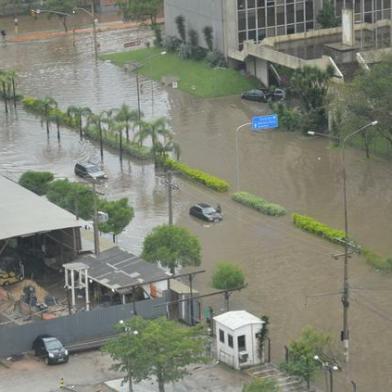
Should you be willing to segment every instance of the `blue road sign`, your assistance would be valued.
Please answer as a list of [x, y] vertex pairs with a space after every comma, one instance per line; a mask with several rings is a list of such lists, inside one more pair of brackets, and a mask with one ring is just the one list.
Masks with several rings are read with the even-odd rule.
[[273, 128], [277, 128], [278, 126], [278, 118], [277, 114], [271, 114], [273, 115], [259, 116], [253, 116], [252, 119], [252, 129], [255, 131]]

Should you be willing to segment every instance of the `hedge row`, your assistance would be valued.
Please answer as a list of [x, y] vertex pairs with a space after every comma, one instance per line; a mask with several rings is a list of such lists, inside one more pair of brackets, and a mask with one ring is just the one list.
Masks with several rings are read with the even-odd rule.
[[254, 209], [264, 214], [274, 216], [281, 216], [286, 214], [287, 210], [283, 207], [277, 204], [271, 203], [262, 198], [247, 192], [237, 192], [232, 195], [232, 199], [237, 202], [246, 206]]
[[378, 270], [388, 272], [392, 272], [392, 257], [386, 258], [378, 255], [372, 251], [366, 248], [363, 248], [362, 251], [367, 263]]
[[224, 192], [228, 191], [229, 187], [229, 183], [224, 180], [214, 176], [208, 174], [198, 169], [192, 168], [185, 164], [179, 162], [169, 158], [164, 161], [164, 164], [166, 167], [181, 173], [187, 177], [208, 187], [219, 192]]
[[292, 217], [294, 225], [303, 230], [317, 235], [328, 240], [332, 242], [341, 244], [341, 243], [345, 238], [345, 234], [343, 231], [331, 228], [328, 226], [308, 216], [302, 215], [293, 212]]
[[[143, 160], [147, 160], [152, 159], [152, 153], [150, 149], [144, 146], [141, 146], [136, 143], [123, 141], [123, 152], [133, 157]], [[25, 109], [41, 116], [45, 114], [43, 108], [42, 101], [33, 97], [25, 97], [22, 101]], [[119, 151], [119, 136], [109, 131], [103, 131], [103, 144]], [[73, 118], [66, 113], [56, 109], [56, 111], [59, 116], [59, 121], [60, 125], [65, 126], [74, 130], [78, 130], [78, 126], [75, 122]], [[89, 138], [94, 140], [99, 141], [99, 133], [91, 127], [84, 129], [84, 135]]]

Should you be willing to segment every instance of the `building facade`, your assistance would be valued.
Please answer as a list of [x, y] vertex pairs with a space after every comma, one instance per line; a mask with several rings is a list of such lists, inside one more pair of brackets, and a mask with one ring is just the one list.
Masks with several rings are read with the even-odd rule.
[[[323, 0], [185, 0], [165, 0], [165, 29], [167, 35], [178, 35], [175, 20], [178, 15], [184, 16], [187, 29], [193, 28], [199, 32], [201, 45], [203, 45], [202, 30], [204, 26], [212, 26], [214, 33], [214, 40], [215, 48], [227, 55], [230, 49], [241, 50], [244, 41], [249, 39], [259, 43], [266, 37], [299, 33], [318, 28], [317, 21], [317, 16], [323, 4]], [[391, 0], [333, 0], [336, 16], [340, 17], [343, 8], [353, 9], [355, 22], [373, 23], [382, 19], [392, 19]]]

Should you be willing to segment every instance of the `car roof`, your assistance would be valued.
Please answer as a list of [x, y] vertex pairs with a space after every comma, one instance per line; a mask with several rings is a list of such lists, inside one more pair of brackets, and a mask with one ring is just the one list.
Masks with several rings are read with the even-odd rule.
[[91, 162], [79, 162], [76, 164], [78, 164], [87, 168], [92, 167], [98, 167], [98, 164]]
[[51, 336], [49, 336], [42, 339], [43, 340], [46, 342], [53, 341], [60, 341], [56, 338]]
[[204, 209], [205, 208], [211, 208], [211, 205], [210, 205], [206, 203], [199, 203], [196, 205]]

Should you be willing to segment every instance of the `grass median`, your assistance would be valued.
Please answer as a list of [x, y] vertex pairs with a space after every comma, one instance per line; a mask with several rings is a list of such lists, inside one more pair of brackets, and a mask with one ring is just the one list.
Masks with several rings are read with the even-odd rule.
[[146, 48], [123, 52], [104, 55], [100, 56], [104, 60], [110, 60], [115, 64], [120, 66], [131, 63], [136, 63], [141, 66], [139, 73], [144, 75], [149, 78], [160, 81], [163, 76], [173, 76], [178, 78], [178, 88], [193, 95], [204, 98], [225, 96], [239, 94], [242, 92], [259, 86], [259, 82], [255, 78], [248, 77], [235, 70], [228, 68], [211, 68], [206, 61], [182, 60], [177, 54], [168, 52], [164, 55], [160, 55], [162, 49], [152, 48]]

